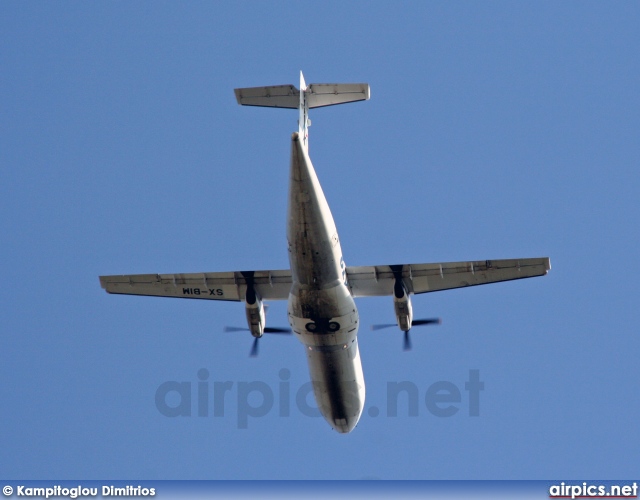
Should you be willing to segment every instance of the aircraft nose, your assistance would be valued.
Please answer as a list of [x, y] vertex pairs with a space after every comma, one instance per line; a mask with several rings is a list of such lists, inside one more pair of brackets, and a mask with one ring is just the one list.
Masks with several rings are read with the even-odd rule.
[[345, 433], [345, 434], [350, 432], [354, 429], [357, 424], [359, 420], [359, 414], [357, 417], [347, 418], [340, 418], [329, 420], [331, 425], [337, 432], [341, 433]]

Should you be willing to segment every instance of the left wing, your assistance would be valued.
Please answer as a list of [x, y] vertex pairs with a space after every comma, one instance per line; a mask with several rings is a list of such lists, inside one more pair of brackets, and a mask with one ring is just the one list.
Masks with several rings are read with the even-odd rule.
[[348, 284], [354, 297], [375, 296], [383, 296], [392, 295], [396, 278], [401, 278], [408, 292], [417, 294], [491, 283], [546, 275], [550, 268], [550, 261], [548, 257], [542, 258], [512, 259], [440, 263], [347, 267], [346, 271]]
[[287, 299], [291, 288], [292, 279], [290, 270], [272, 270], [268, 271], [232, 272], [197, 273], [183, 274], [149, 274], [100, 276], [100, 284], [108, 293], [150, 296], [216, 300], [235, 301], [243, 301], [246, 295], [247, 279], [252, 279], [256, 291], [264, 300], [282, 300]]

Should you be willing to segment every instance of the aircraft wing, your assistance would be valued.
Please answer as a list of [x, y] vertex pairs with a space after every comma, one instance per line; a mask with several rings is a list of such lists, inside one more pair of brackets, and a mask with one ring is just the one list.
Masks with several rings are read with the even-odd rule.
[[237, 301], [244, 301], [247, 285], [247, 276], [252, 276], [255, 289], [264, 300], [282, 300], [287, 299], [291, 288], [292, 280], [290, 270], [272, 270], [269, 271], [233, 272], [192, 273], [188, 274], [148, 274], [100, 276], [101, 285], [108, 293], [119, 294], [197, 299], [214, 300]]
[[400, 275], [409, 293], [417, 294], [526, 278], [546, 275], [550, 267], [550, 261], [548, 257], [538, 258], [514, 259], [440, 263], [346, 267], [348, 284], [354, 297], [377, 296], [392, 296], [396, 277]]

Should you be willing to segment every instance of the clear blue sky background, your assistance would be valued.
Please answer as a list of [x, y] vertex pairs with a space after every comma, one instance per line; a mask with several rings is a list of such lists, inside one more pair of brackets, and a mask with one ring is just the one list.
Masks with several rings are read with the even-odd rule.
[[[640, 4], [633, 2], [404, 2], [218, 2], [3, 2], [0, 6], [0, 227], [1, 234], [0, 475], [7, 478], [59, 479], [94, 478], [339, 478], [426, 479], [637, 478], [640, 459], [640, 389], [638, 320], [640, 69]], [[294, 111], [238, 107], [233, 87], [297, 83], [300, 69], [309, 82], [369, 82], [371, 101], [313, 111], [310, 153], [337, 222], [347, 265], [363, 265], [550, 256], [553, 268], [547, 277], [414, 297], [416, 317], [442, 317], [442, 326], [413, 331], [414, 351], [404, 353], [399, 331], [370, 332], [364, 325], [394, 321], [391, 298], [360, 299], [360, 344], [367, 388], [366, 410], [354, 433], [339, 436], [323, 419], [304, 416], [295, 407], [295, 391], [309, 380], [305, 355], [296, 338], [264, 338], [259, 359], [249, 359], [250, 335], [222, 333], [224, 325], [244, 326], [243, 304], [109, 296], [99, 287], [99, 274], [162, 273], [287, 268], [285, 224], [290, 138], [298, 120]], [[263, 380], [277, 397], [272, 411], [239, 430], [237, 422], [238, 383]], [[193, 417], [163, 417], [154, 404], [156, 390], [166, 380], [192, 383]], [[232, 381], [224, 417], [197, 417], [197, 372], [209, 370], [209, 382]], [[440, 419], [429, 412], [423, 400], [430, 384], [448, 380], [462, 391], [456, 415]], [[401, 398], [398, 417], [386, 416], [388, 382], [413, 382], [420, 391], [419, 416], [410, 417]], [[475, 368], [484, 382], [479, 417], [470, 417], [465, 381]], [[291, 416], [278, 416], [279, 372], [290, 370]], [[286, 304], [273, 303], [267, 316], [271, 326], [286, 325]]]

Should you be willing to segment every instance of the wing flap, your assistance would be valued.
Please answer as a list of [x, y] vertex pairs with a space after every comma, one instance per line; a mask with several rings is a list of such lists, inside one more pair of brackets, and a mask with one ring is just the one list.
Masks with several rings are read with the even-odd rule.
[[[119, 294], [215, 300], [238, 301], [244, 300], [246, 294], [247, 282], [242, 272], [215, 272], [211, 273], [151, 274], [100, 276], [101, 285], [108, 293]], [[253, 271], [254, 288], [264, 300], [282, 300], [287, 299], [291, 288], [291, 270]]]
[[[540, 258], [511, 259], [421, 264], [408, 264], [400, 266], [392, 266], [401, 268], [403, 282], [411, 294], [417, 294], [478, 285], [546, 275], [550, 268], [550, 261], [548, 257]], [[391, 265], [378, 266], [347, 267], [347, 278], [354, 297], [392, 295], [395, 278]]]

